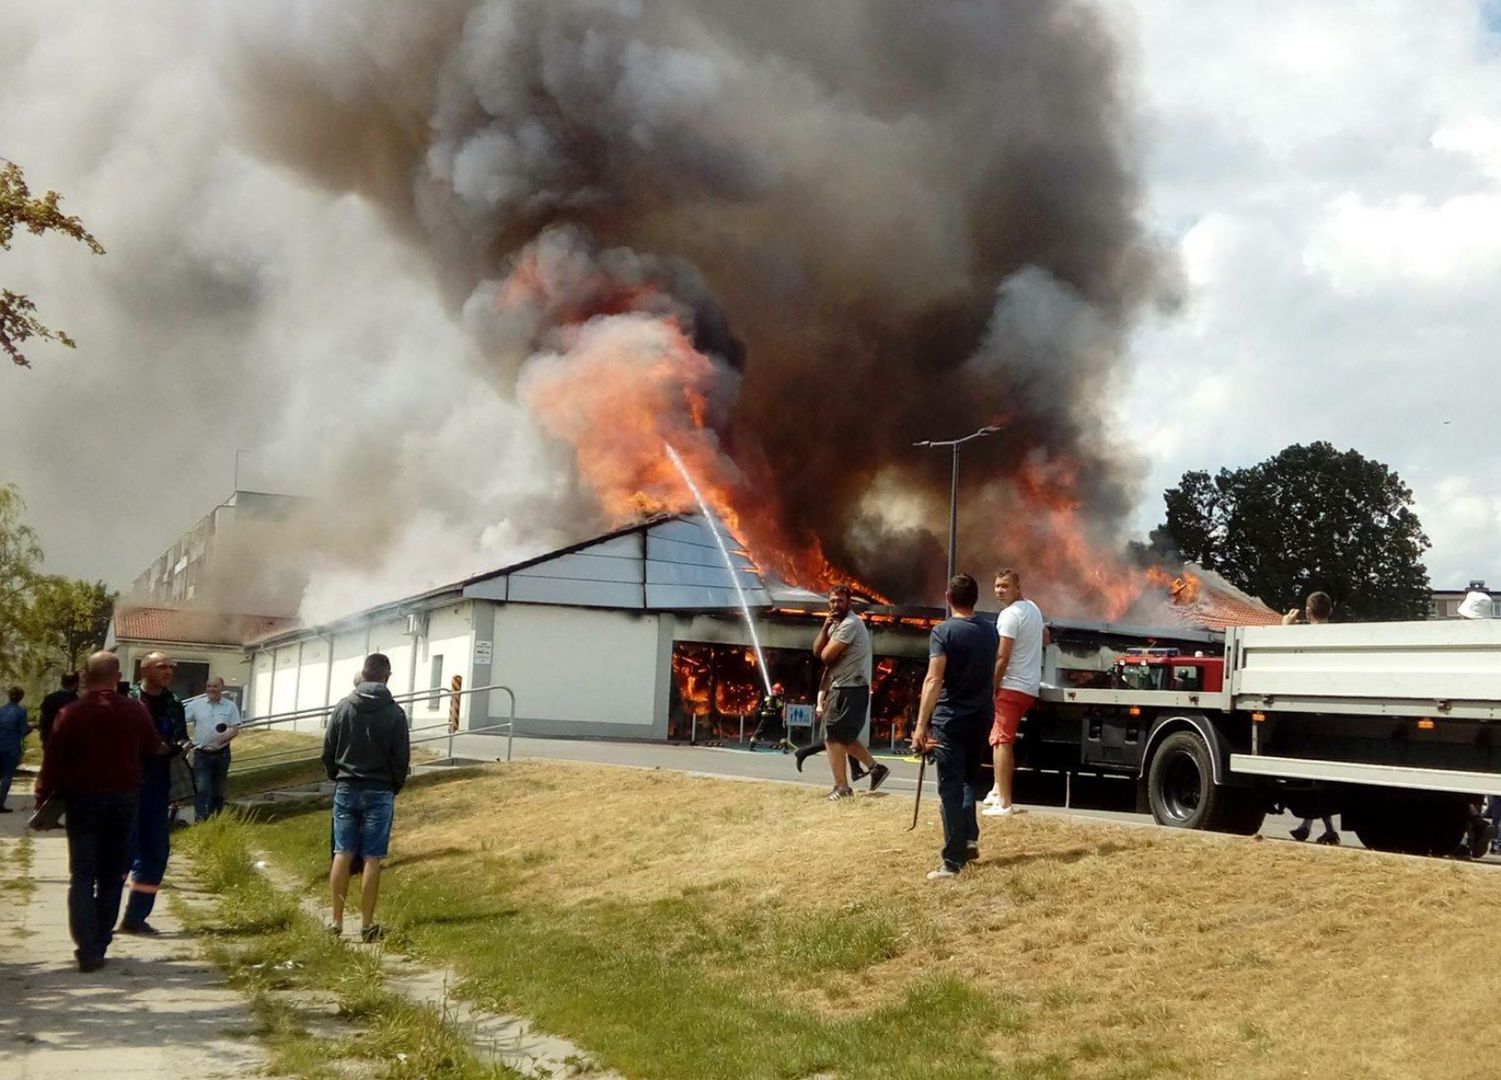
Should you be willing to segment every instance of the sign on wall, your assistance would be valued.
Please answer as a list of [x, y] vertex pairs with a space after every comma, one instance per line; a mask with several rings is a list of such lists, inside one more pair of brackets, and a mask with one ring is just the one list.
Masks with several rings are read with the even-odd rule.
[[788, 703], [784, 707], [784, 723], [787, 728], [804, 727], [813, 727], [815, 722], [815, 709], [813, 704]]
[[475, 642], [473, 660], [475, 666], [484, 666], [492, 664], [493, 654], [493, 642], [488, 640]]

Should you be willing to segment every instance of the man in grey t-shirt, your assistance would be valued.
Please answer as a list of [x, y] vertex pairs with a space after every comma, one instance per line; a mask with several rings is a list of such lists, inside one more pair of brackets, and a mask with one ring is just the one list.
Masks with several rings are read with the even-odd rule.
[[870, 771], [871, 791], [877, 790], [889, 774], [888, 767], [876, 763], [860, 740], [869, 710], [872, 673], [872, 652], [868, 630], [850, 607], [851, 594], [848, 585], [835, 585], [829, 592], [830, 615], [817, 636], [813, 650], [826, 667], [825, 682], [828, 688], [823, 711], [825, 747], [828, 753], [834, 785], [828, 797], [832, 802], [854, 795], [847, 778], [848, 761], [851, 757]]

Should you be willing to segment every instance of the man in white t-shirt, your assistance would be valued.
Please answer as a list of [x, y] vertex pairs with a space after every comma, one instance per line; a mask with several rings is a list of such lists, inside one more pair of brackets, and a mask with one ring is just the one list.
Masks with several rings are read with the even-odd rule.
[[1015, 761], [1014, 746], [1020, 720], [1036, 699], [1040, 689], [1043, 651], [1047, 636], [1042, 614], [1036, 604], [1022, 596], [1019, 571], [1007, 568], [996, 572], [994, 593], [1002, 608], [997, 621], [999, 644], [994, 676], [995, 694], [994, 722], [989, 741], [993, 749], [994, 786], [985, 800], [984, 816], [1009, 816], [1016, 813], [1013, 803]]
[[205, 695], [188, 701], [185, 706], [186, 720], [190, 728], [194, 751], [192, 764], [196, 789], [196, 820], [205, 821], [222, 811], [227, 791], [227, 777], [231, 754], [229, 744], [239, 732], [241, 717], [235, 702], [224, 695], [224, 679], [214, 675], [207, 682]]

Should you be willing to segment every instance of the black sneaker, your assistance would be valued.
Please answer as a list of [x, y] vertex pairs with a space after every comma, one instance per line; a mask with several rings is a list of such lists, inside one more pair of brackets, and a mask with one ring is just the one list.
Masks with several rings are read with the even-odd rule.
[[6, 813], [6, 814], [15, 812], [14, 809], [6, 806], [0, 806], [0, 813]]
[[879, 762], [875, 763], [869, 774], [870, 778], [870, 785], [869, 790], [873, 792], [879, 789], [888, 777], [890, 773], [890, 768]]
[[802, 772], [804, 764], [807, 758], [824, 750], [823, 745], [815, 743], [809, 746], [798, 749], [795, 753], [795, 762], [797, 771]]
[[849, 761], [851, 783], [858, 782], [868, 774], [860, 762], [851, 757]]
[[142, 921], [122, 921], [119, 926], [117, 932], [122, 934], [153, 937], [160, 936], [161, 931], [144, 920]]
[[1291, 838], [1299, 842], [1304, 842], [1309, 838], [1310, 830], [1307, 826], [1301, 825], [1290, 831]]
[[1317, 838], [1316, 843], [1323, 845], [1339, 846], [1341, 843], [1341, 839], [1338, 833], [1332, 830], [1327, 830]]
[[106, 958], [102, 956], [96, 957], [80, 957], [77, 962], [79, 973], [88, 973], [96, 971], [104, 967], [107, 962]]
[[968, 841], [966, 847], [964, 861], [966, 863], [974, 862], [978, 860], [980, 855], [979, 847], [977, 841]]
[[384, 928], [378, 924], [373, 924], [360, 930], [360, 938], [363, 943], [373, 943], [378, 942], [384, 939], [386, 935]]

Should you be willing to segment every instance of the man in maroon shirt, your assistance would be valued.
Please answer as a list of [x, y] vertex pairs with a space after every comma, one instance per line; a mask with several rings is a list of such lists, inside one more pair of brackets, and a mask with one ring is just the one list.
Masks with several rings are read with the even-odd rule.
[[55, 721], [35, 790], [38, 807], [52, 796], [65, 798], [70, 867], [69, 924], [80, 972], [102, 968], [120, 906], [145, 756], [172, 752], [157, 732], [144, 705], [115, 692], [121, 668], [114, 653], [98, 652], [89, 658], [84, 673], [84, 696], [63, 708]]

